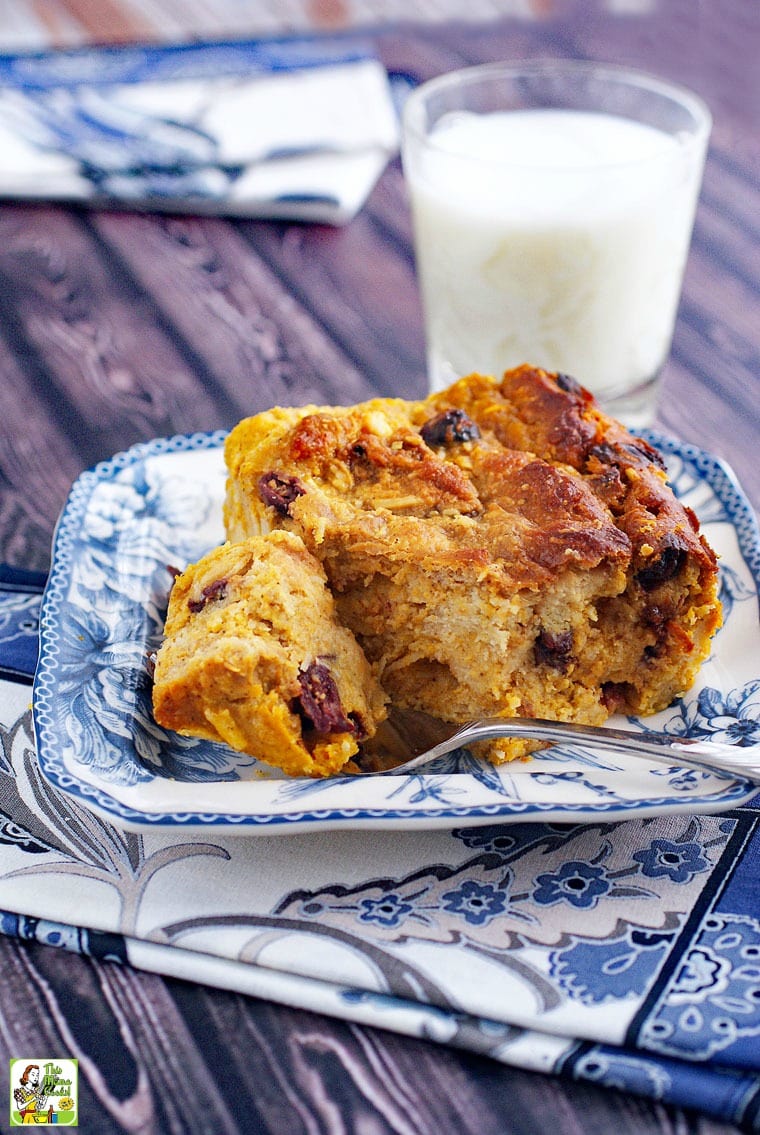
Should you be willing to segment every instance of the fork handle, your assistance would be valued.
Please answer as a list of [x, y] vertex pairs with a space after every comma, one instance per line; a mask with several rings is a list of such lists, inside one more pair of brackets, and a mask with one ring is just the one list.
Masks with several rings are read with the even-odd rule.
[[742, 748], [712, 741], [692, 740], [654, 731], [641, 734], [625, 729], [534, 719], [493, 717], [470, 722], [456, 732], [447, 740], [404, 765], [403, 772], [421, 766], [455, 748], [481, 741], [510, 737], [544, 740], [560, 743], [573, 741], [595, 746], [610, 747], [639, 755], [644, 755], [663, 763], [673, 763], [698, 770], [736, 775], [760, 784], [759, 746]]

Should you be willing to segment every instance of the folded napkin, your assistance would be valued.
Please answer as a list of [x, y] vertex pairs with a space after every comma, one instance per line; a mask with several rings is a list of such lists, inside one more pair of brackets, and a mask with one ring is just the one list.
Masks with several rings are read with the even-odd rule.
[[415, 832], [349, 832], [225, 838], [121, 832], [45, 782], [35, 760], [28, 685], [34, 667], [40, 579], [7, 570], [0, 575], [0, 926], [4, 933], [483, 1053], [512, 1066], [574, 1077], [681, 1105], [760, 1131], [760, 801], [720, 815], [638, 818], [616, 824], [526, 824]]
[[160, 47], [91, 49], [39, 55], [0, 56], [0, 196], [85, 202], [97, 205], [344, 223], [357, 213], [398, 144], [397, 118], [388, 74], [367, 48], [315, 41], [277, 41]]

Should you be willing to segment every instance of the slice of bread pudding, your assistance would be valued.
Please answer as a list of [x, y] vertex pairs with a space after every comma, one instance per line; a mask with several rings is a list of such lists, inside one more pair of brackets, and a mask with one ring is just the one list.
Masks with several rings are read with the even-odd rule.
[[326, 776], [340, 771], [385, 716], [385, 697], [373, 670], [351, 632], [339, 623], [323, 569], [296, 534], [277, 530], [265, 538], [257, 537], [216, 548], [177, 577], [171, 592], [164, 639], [156, 658], [153, 693], [154, 713], [158, 724], [184, 734], [222, 742], [280, 768], [290, 775]]
[[[668, 486], [660, 457], [650, 446], [601, 412], [591, 395], [570, 378], [524, 366], [497, 379], [473, 375], [424, 400], [379, 399], [351, 407], [277, 408], [242, 421], [230, 434], [224, 451], [229, 471], [224, 523], [231, 542], [283, 529], [298, 536], [324, 569], [341, 624], [352, 631], [392, 702], [402, 708], [421, 709], [450, 722], [482, 715], [522, 715], [601, 723], [613, 712], [649, 714], [665, 707], [692, 684], [720, 620], [716, 558], [699, 533], [697, 518], [680, 504]], [[525, 753], [524, 741], [489, 742], [489, 756], [496, 761]]]

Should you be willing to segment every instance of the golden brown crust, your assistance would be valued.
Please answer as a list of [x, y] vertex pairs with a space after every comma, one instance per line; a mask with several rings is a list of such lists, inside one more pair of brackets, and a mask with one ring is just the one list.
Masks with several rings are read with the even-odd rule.
[[225, 446], [229, 473], [225, 520], [230, 538], [281, 528], [296, 532], [325, 568], [341, 620], [354, 631], [394, 702], [456, 720], [490, 712], [601, 721], [615, 708], [643, 714], [662, 708], [691, 684], [720, 619], [715, 558], [699, 534], [696, 519], [672, 495], [656, 451], [602, 413], [591, 396], [569, 378], [522, 366], [497, 380], [475, 374], [424, 400], [377, 399], [357, 406], [278, 409], [240, 423]]
[[674, 548], [696, 558], [709, 573], [716, 568], [716, 557], [700, 536], [697, 518], [680, 504], [666, 484], [662, 457], [649, 443], [631, 434], [622, 424], [602, 413], [591, 394], [570, 377], [552, 374], [526, 365], [507, 372], [500, 381], [478, 375], [462, 380], [432, 399], [436, 405], [462, 407], [483, 429], [491, 429], [505, 447], [532, 453], [551, 463], [565, 464], [576, 470], [615, 519], [616, 525], [629, 537], [639, 571], [652, 566], [653, 561]]

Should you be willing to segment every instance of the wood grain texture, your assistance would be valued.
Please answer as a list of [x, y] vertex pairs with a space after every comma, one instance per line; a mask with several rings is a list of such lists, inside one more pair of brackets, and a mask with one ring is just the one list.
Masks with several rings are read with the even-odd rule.
[[[398, 161], [391, 163], [359, 217], [345, 229], [8, 205], [0, 211], [0, 559], [26, 567], [47, 567], [53, 526], [71, 482], [82, 469], [141, 439], [230, 426], [241, 416], [275, 403], [348, 402], [378, 394], [413, 396], [424, 390], [424, 345], [405, 188]], [[52, 950], [0, 938], [0, 1062], [21, 1052], [68, 1051], [82, 1062], [82, 1132], [199, 1135], [234, 1132], [429, 1135], [451, 1132], [589, 1135], [728, 1135], [732, 1127], [633, 1097], [507, 1068], [486, 1058]], [[753, 58], [749, 6], [736, 0], [717, 18], [712, 6], [669, 0], [642, 16], [613, 17], [602, 4], [545, 4], [542, 19], [372, 29], [372, 35], [388, 68], [421, 79], [465, 63], [551, 53], [632, 63], [691, 84], [711, 99], [715, 127], [671, 357], [664, 371], [660, 423], [666, 429], [731, 461], [756, 506], [760, 504], [758, 376], [760, 372], [758, 137], [750, 122], [754, 69], [736, 62]], [[86, 37], [81, 12], [62, 3], [35, 8], [59, 37]], [[157, 6], [130, 4], [114, 36], [126, 35], [138, 9], [156, 27], [182, 24], [183, 13], [164, 0]]]
[[[178, 218], [162, 219], [117, 217], [101, 214], [94, 221], [111, 254], [139, 289], [153, 298], [153, 319], [161, 324], [191, 366], [196, 382], [213, 395], [219, 406], [214, 426], [228, 425], [245, 413], [252, 413], [278, 400], [289, 403], [342, 396], [351, 400], [370, 394], [370, 382], [324, 332], [287, 286], [253, 250], [243, 236], [243, 226], [212, 219]], [[332, 229], [306, 230], [296, 226], [287, 231], [296, 243], [300, 231], [308, 233], [306, 247], [301, 246], [300, 257], [304, 272], [313, 247], [323, 238], [335, 235]]]
[[[397, 249], [390, 249], [385, 235], [372, 224], [369, 214], [362, 214], [346, 229], [311, 232], [302, 227], [283, 233], [266, 226], [248, 227], [247, 232], [252, 249], [268, 262], [293, 296], [314, 314], [315, 318], [354, 361], [372, 393], [417, 397], [425, 390], [424, 357], [420, 303], [411, 258]], [[345, 393], [340, 393], [337, 401], [346, 401]]]
[[80, 1126], [83, 1135], [164, 1135], [351, 1135], [364, 1132], [375, 1135], [546, 1135], [548, 1127], [567, 1135], [732, 1135], [733, 1127], [607, 1090], [507, 1068], [477, 1055], [350, 1024], [224, 992], [145, 974], [108, 962], [99, 963], [59, 950], [0, 938], [0, 964], [5, 978], [0, 985], [0, 1062], [22, 1053], [65, 1052], [80, 1060]]

